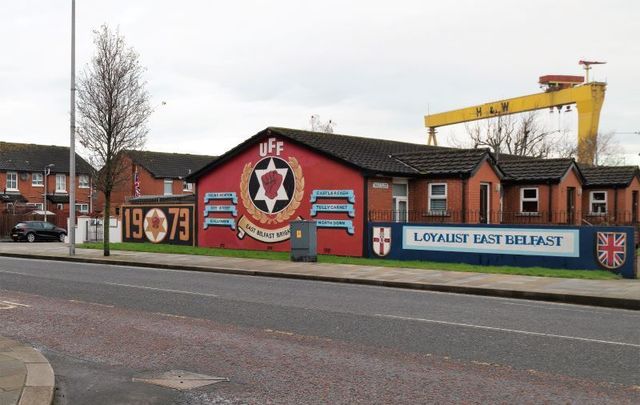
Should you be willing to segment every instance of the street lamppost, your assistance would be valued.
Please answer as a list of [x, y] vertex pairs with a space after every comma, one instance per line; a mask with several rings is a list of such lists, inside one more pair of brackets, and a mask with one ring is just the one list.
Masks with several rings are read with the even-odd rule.
[[47, 221], [47, 178], [50, 173], [50, 169], [55, 166], [54, 164], [50, 164], [46, 166], [45, 165], [44, 172], [44, 192], [43, 197], [44, 195], [43, 201], [44, 221]]
[[72, 0], [71, 9], [71, 78], [70, 117], [70, 140], [69, 173], [70, 186], [69, 195], [69, 227], [68, 231], [69, 243], [69, 256], [75, 256], [75, 243], [76, 207], [75, 205], [76, 191], [75, 142], [76, 119], [75, 102], [75, 14], [75, 0]]

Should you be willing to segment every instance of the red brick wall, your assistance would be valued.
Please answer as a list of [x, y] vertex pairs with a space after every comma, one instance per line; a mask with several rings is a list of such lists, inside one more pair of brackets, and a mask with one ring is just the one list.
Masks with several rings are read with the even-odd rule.
[[490, 193], [489, 202], [489, 209], [492, 214], [489, 220], [490, 223], [500, 222], [497, 217], [497, 213], [500, 207], [500, 191], [498, 186], [500, 179], [488, 161], [484, 161], [472, 177], [467, 180], [466, 196], [467, 202], [465, 210], [470, 213], [467, 217], [467, 223], [479, 223], [479, 215], [475, 215], [480, 212], [480, 186], [484, 183], [489, 184]]
[[[40, 186], [32, 186], [32, 172], [18, 172], [18, 185], [19, 193], [28, 200], [28, 203], [43, 203], [44, 185]], [[76, 174], [76, 204], [90, 204], [90, 193], [91, 187], [85, 188], [78, 187], [80, 174]], [[56, 173], [52, 172], [46, 179], [47, 183], [47, 194], [54, 194], [56, 186]], [[4, 191], [7, 185], [6, 182], [7, 177], [5, 171], [0, 172], [0, 185]], [[69, 175], [65, 173], [67, 193], [55, 193], [62, 195], [67, 195], [70, 188], [69, 179]], [[56, 205], [47, 200], [47, 209], [56, 209]], [[69, 204], [63, 204], [63, 211], [69, 211]], [[27, 174], [26, 179], [22, 179], [25, 173]]]
[[[134, 196], [134, 175], [136, 166], [132, 160], [127, 156], [124, 162], [125, 168], [119, 186], [114, 189], [112, 193], [111, 204], [111, 212], [114, 216], [117, 208], [126, 203], [127, 199]], [[164, 178], [156, 178], [147, 170], [141, 166], [137, 166], [141, 195], [164, 195]], [[190, 194], [194, 194], [195, 190], [194, 184], [194, 191], [187, 191], [183, 190], [183, 180], [177, 179], [173, 179], [172, 194], [177, 195]], [[96, 210], [102, 212], [104, 205], [104, 195], [100, 192], [98, 195], [98, 203]]]
[[[594, 223], [603, 222], [611, 222], [630, 223], [632, 220], [632, 213], [633, 209], [632, 200], [633, 191], [638, 191], [640, 194], [640, 181], [635, 177], [628, 187], [616, 189], [612, 188], [591, 188], [583, 190], [582, 201], [582, 207], [585, 219], [590, 222]], [[607, 206], [608, 212], [606, 216], [596, 215], [590, 215], [590, 193], [593, 191], [607, 191]], [[639, 218], [640, 213], [637, 213]]]
[[[392, 210], [392, 178], [383, 177], [368, 179], [368, 209], [371, 211], [377, 211]], [[387, 184], [387, 188], [374, 188], [373, 183]]]

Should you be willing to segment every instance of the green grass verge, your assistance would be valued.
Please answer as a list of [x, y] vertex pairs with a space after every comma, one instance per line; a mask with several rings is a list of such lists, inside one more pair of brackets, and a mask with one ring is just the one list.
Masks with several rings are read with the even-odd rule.
[[[319, 255], [317, 260], [321, 263], [338, 264], [348, 264], [369, 266], [396, 267], [449, 271], [488, 273], [552, 277], [602, 280], [611, 279], [619, 279], [620, 277], [612, 273], [599, 270], [576, 270], [554, 269], [538, 267], [486, 266], [457, 263], [449, 263], [418, 261], [407, 261], [350, 257], [327, 255]], [[184, 254], [273, 260], [290, 261], [289, 252], [257, 251], [211, 248], [143, 243], [112, 243], [110, 246], [112, 250], [118, 250], [178, 254]], [[79, 248], [102, 249], [102, 243], [86, 243], [78, 246]]]

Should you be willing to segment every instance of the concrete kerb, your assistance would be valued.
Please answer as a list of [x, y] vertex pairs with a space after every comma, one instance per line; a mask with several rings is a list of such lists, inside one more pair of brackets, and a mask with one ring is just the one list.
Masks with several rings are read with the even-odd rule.
[[[39, 352], [31, 347], [15, 341], [0, 336], [0, 353], [3, 357], [15, 360], [18, 364], [22, 364], [23, 368], [22, 373], [23, 377], [21, 386], [16, 387], [15, 385], [9, 386], [7, 384], [15, 384], [16, 380], [6, 379], [0, 379], [0, 392], [9, 392], [13, 390], [16, 394], [13, 398], [6, 397], [8, 404], [29, 405], [50, 405], [53, 401], [55, 378], [53, 370], [48, 360]], [[2, 363], [0, 363], [0, 377], [3, 377]]]
[[228, 274], [257, 276], [343, 283], [367, 285], [441, 292], [509, 298], [556, 302], [635, 310], [640, 310], [640, 300], [620, 298], [534, 291], [528, 291], [442, 284], [434, 283], [395, 281], [348, 277], [341, 277], [311, 274], [287, 273], [231, 268], [195, 266], [159, 263], [134, 262], [118, 259], [100, 259], [80, 257], [70, 257], [50, 255], [36, 255], [2, 252], [0, 256], [70, 262], [125, 266], [148, 268], [155, 268]]

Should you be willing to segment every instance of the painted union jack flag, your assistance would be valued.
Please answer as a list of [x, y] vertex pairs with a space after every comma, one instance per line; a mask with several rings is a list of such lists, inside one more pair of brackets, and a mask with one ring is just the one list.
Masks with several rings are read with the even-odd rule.
[[626, 256], [626, 233], [616, 232], [597, 232], [596, 239], [596, 257], [600, 265], [608, 269], [617, 269], [621, 267], [625, 264]]

